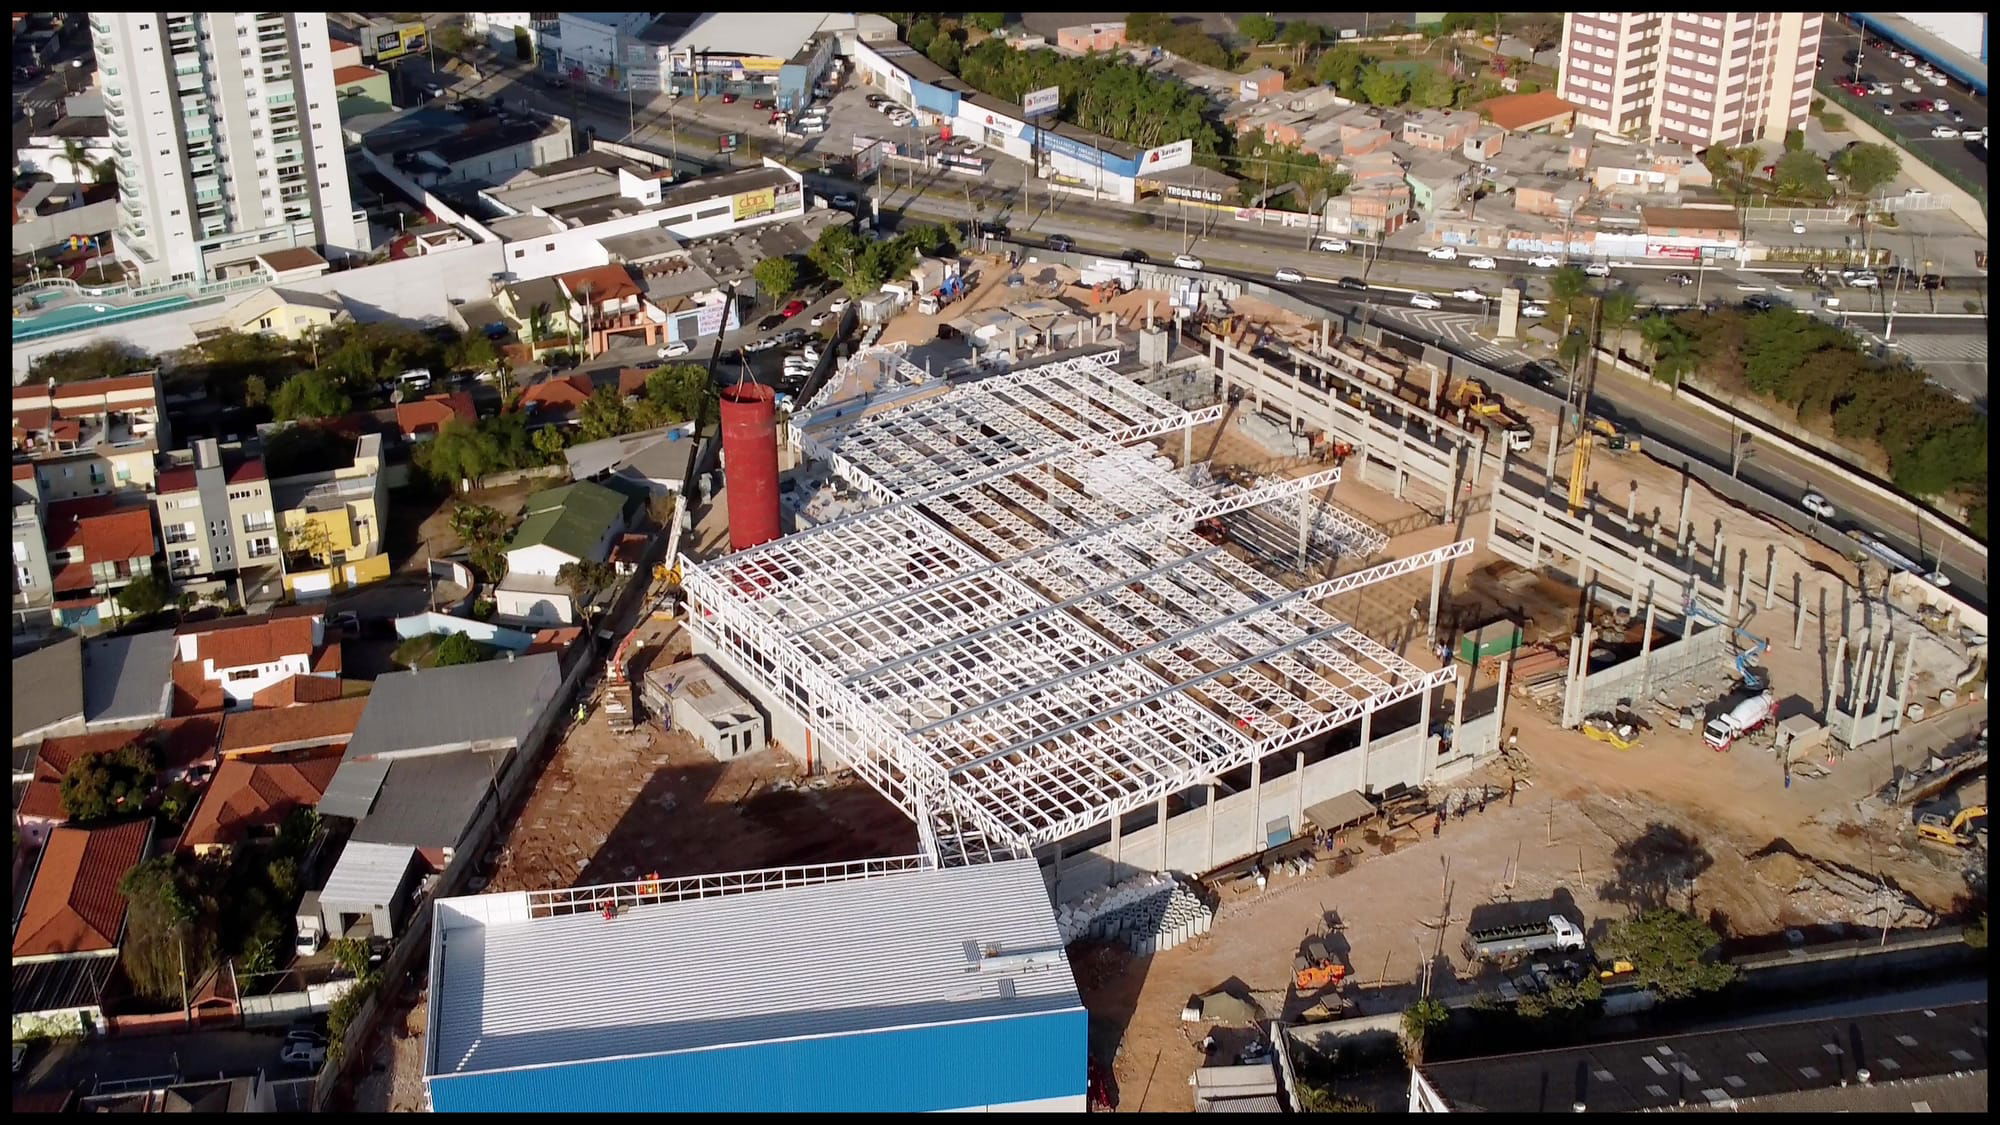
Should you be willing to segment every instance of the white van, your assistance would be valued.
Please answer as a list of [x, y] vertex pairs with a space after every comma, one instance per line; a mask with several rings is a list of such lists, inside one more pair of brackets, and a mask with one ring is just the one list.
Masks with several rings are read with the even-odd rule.
[[398, 387], [406, 392], [422, 392], [430, 387], [432, 380], [432, 375], [428, 369], [410, 369], [402, 373], [398, 379]]

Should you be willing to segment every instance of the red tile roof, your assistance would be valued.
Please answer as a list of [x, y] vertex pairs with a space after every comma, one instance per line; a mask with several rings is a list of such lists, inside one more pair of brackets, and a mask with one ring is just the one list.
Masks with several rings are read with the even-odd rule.
[[613, 264], [585, 269], [562, 275], [558, 279], [568, 293], [574, 298], [581, 300], [583, 287], [588, 286], [590, 290], [589, 300], [593, 305], [640, 295], [641, 291], [625, 266]]
[[364, 82], [372, 78], [387, 73], [371, 67], [355, 65], [350, 65], [337, 68], [333, 73], [333, 80], [336, 85]]
[[467, 392], [458, 391], [427, 396], [417, 401], [396, 404], [395, 412], [397, 426], [406, 436], [440, 429], [454, 419], [476, 424], [477, 415], [471, 395]]
[[260, 708], [289, 707], [302, 704], [325, 702], [342, 698], [345, 681], [320, 675], [294, 675], [255, 693], [252, 698], [252, 706]]
[[289, 744], [310, 742], [329, 745], [344, 745], [351, 737], [367, 704], [366, 696], [354, 698], [276, 708], [232, 712], [224, 718], [218, 751], [225, 756], [254, 752]]
[[552, 378], [528, 388], [522, 397], [521, 404], [536, 403], [558, 406], [577, 406], [588, 400], [593, 390], [589, 376], [581, 374], [573, 374], [567, 376]]
[[213, 844], [232, 845], [243, 839], [252, 828], [277, 828], [295, 808], [316, 806], [340, 764], [342, 752], [337, 746], [281, 755], [252, 755], [224, 760], [192, 814], [179, 843], [182, 848]]
[[617, 373], [618, 394], [623, 398], [644, 392], [647, 378], [652, 373], [646, 370], [628, 367], [620, 369]]
[[192, 466], [178, 466], [160, 471], [156, 476], [155, 493], [159, 495], [167, 495], [194, 490], [197, 485], [197, 470]]
[[150, 818], [100, 829], [56, 828], [46, 843], [14, 939], [12, 950], [14, 958], [115, 950], [122, 936], [127, 904], [117, 885], [124, 875], [144, 858], [153, 825]]
[[47, 527], [48, 544], [55, 549], [83, 548], [87, 563], [122, 561], [151, 556], [155, 551], [152, 510], [149, 505], [118, 509], [115, 497], [101, 496], [62, 502], [50, 506]]
[[153, 389], [155, 371], [125, 376], [108, 377], [60, 385], [54, 389], [52, 397], [56, 399], [90, 397], [113, 392], [138, 389]]
[[81, 757], [113, 751], [135, 742], [149, 742], [157, 748], [159, 769], [164, 772], [181, 773], [214, 758], [221, 725], [220, 716], [206, 715], [166, 719], [142, 730], [110, 731], [46, 739], [37, 747], [32, 780], [25, 788], [17, 810], [25, 818], [61, 821], [67, 818], [60, 801], [60, 783], [73, 763]]
[[1535, 93], [1503, 95], [1479, 103], [1476, 108], [1484, 113], [1493, 124], [1503, 129], [1518, 129], [1528, 127], [1561, 115], [1574, 112], [1580, 107], [1549, 91]]
[[12, 468], [12, 480], [25, 480], [34, 478], [34, 471], [33, 464], [25, 463], [15, 463]]
[[253, 626], [204, 632], [199, 636], [196, 646], [196, 662], [211, 661], [217, 670], [275, 663], [289, 656], [300, 655], [310, 656], [313, 651], [313, 619], [309, 617], [267, 619]]
[[220, 682], [203, 678], [199, 664], [175, 661], [171, 666], [171, 676], [174, 687], [171, 713], [176, 716], [191, 716], [220, 711], [226, 706], [227, 698]]
[[225, 468], [225, 478], [228, 483], [241, 483], [267, 479], [267, 468], [261, 457], [253, 457], [227, 464]]
[[327, 265], [326, 260], [310, 248], [292, 248], [261, 253], [257, 256], [272, 270], [278, 272], [286, 272], [297, 269]]

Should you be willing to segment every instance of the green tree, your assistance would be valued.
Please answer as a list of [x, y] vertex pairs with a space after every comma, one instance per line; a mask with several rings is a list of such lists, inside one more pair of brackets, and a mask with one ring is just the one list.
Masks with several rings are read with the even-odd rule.
[[1238, 31], [1252, 45], [1260, 45], [1272, 42], [1278, 34], [1279, 26], [1276, 21], [1263, 14], [1251, 14], [1238, 21]]
[[1437, 67], [1426, 67], [1417, 74], [1410, 88], [1410, 100], [1418, 106], [1426, 108], [1445, 108], [1452, 104], [1457, 91], [1457, 84]]
[[337, 417], [345, 414], [351, 409], [352, 401], [342, 385], [323, 371], [309, 371], [294, 377], [281, 386], [271, 402], [273, 413], [279, 420], [321, 419]]
[[1363, 97], [1371, 106], [1385, 107], [1401, 105], [1405, 101], [1409, 86], [1408, 81], [1401, 72], [1380, 66], [1370, 68], [1361, 80], [1360, 91]]
[[1867, 195], [1894, 180], [1901, 170], [1901, 157], [1894, 148], [1866, 142], [1856, 144], [1842, 152], [1835, 161], [1835, 169], [1857, 193]]
[[567, 445], [567, 436], [565, 427], [558, 425], [545, 425], [533, 431], [532, 440], [533, 447], [551, 464], [555, 463]]
[[456, 371], [481, 371], [491, 368], [499, 357], [493, 343], [482, 333], [476, 333], [465, 337], [451, 347], [448, 362], [450, 369]]
[[[179, 1001], [183, 995], [183, 986], [194, 983], [183, 979], [184, 955], [192, 942], [197, 910], [173, 853], [144, 860], [122, 876], [118, 887], [128, 904], [120, 956], [122, 969], [141, 994], [157, 1001]], [[197, 964], [187, 966], [190, 976], [203, 966]]]
[[456, 488], [462, 480], [475, 480], [492, 470], [491, 440], [483, 437], [478, 426], [457, 418], [444, 424], [433, 439], [415, 447], [412, 458], [418, 467], [439, 484]]
[[507, 574], [505, 548], [510, 532], [510, 520], [495, 509], [481, 505], [460, 502], [454, 505], [448, 519], [452, 531], [468, 551], [469, 560], [488, 582], [496, 583]]
[[885, 278], [879, 276], [869, 277], [866, 271], [869, 243], [845, 224], [826, 228], [808, 252], [808, 257], [819, 270], [855, 297], [865, 296], [874, 292]]
[[1006, 25], [1006, 18], [1005, 13], [996, 12], [970, 13], [967, 18], [970, 24], [974, 27], [989, 34], [998, 31]]
[[1519, 80], [1517, 84], [1516, 92], [1520, 94], [1531, 94], [1538, 93], [1542, 91], [1541, 83], [1530, 80]]
[[1321, 83], [1334, 86], [1343, 96], [1352, 97], [1357, 90], [1367, 63], [1366, 58], [1352, 45], [1340, 44], [1322, 54], [1316, 62], [1315, 77]]
[[940, 33], [932, 41], [925, 53], [930, 60], [947, 71], [956, 74], [961, 62], [963, 52], [958, 40], [948, 34]]
[[118, 341], [101, 341], [80, 347], [48, 352], [30, 361], [29, 381], [35, 383], [53, 382], [60, 384], [99, 378], [125, 375], [157, 369], [160, 365], [157, 357], [136, 350]]
[[1567, 335], [1571, 323], [1583, 298], [1589, 289], [1589, 277], [1577, 266], [1563, 266], [1550, 279], [1551, 297], [1549, 303], [1552, 309], [1560, 311], [1564, 321], [1563, 334]]
[[1955, 489], [1985, 478], [1988, 452], [1988, 427], [1984, 418], [1933, 431], [1916, 443], [1907, 454], [1894, 457], [1892, 467], [1896, 483], [1906, 491], [1923, 496], [1941, 496]]
[[1307, 56], [1325, 40], [1325, 30], [1320, 25], [1305, 21], [1294, 21], [1286, 24], [1281, 34], [1281, 41], [1292, 49], [1294, 67], [1302, 67]]
[[753, 276], [761, 293], [775, 305], [798, 290], [800, 281], [800, 268], [798, 263], [789, 256], [777, 256], [761, 260], [753, 270]]
[[283, 549], [288, 556], [309, 558], [324, 566], [329, 564], [334, 547], [330, 531], [323, 521], [315, 519], [304, 519], [295, 523], [280, 522], [279, 535]]
[[316, 809], [302, 806], [292, 809], [281, 823], [278, 835], [278, 847], [288, 854], [303, 856], [309, 848], [319, 829], [320, 819]]
[[1775, 188], [1783, 194], [1817, 199], [1827, 195], [1829, 186], [1825, 178], [1824, 166], [1819, 157], [1809, 152], [1795, 151], [1786, 153], [1777, 161], [1773, 178]]
[[577, 410], [579, 439], [585, 442], [594, 441], [634, 431], [632, 411], [614, 386], [597, 389]]
[[1802, 129], [1792, 128], [1785, 133], [1783, 139], [1783, 148], [1786, 153], [1797, 153], [1805, 150], [1805, 136]]
[[163, 793], [159, 805], [159, 813], [171, 824], [177, 826], [183, 825], [199, 798], [199, 793], [186, 779], [179, 779], [169, 785]]
[[937, 23], [931, 18], [926, 16], [916, 20], [909, 28], [906, 39], [910, 46], [920, 52], [927, 52], [938, 33]]
[[269, 860], [266, 865], [266, 876], [280, 901], [290, 901], [296, 898], [299, 892], [299, 861], [291, 855], [281, 855]]
[[59, 785], [59, 800], [70, 821], [84, 825], [138, 812], [152, 788], [157, 772], [157, 756], [153, 747], [142, 741], [136, 741], [113, 750], [80, 756], [71, 763]]
[[263, 407], [268, 403], [269, 395], [267, 383], [262, 375], [252, 375], [245, 379], [243, 395], [245, 405], [252, 408]]
[[594, 594], [612, 584], [616, 577], [614, 569], [608, 563], [586, 560], [562, 564], [558, 571], [555, 579], [570, 592], [577, 606], [581, 607], [588, 603]]
[[1735, 967], [1710, 957], [1720, 942], [1719, 935], [1695, 915], [1667, 908], [1654, 908], [1613, 924], [1598, 951], [1603, 958], [1628, 961], [1634, 966], [1635, 980], [1664, 999], [1673, 1000], [1720, 989], [1735, 980]]
[[1446, 1023], [1449, 1018], [1449, 1008], [1439, 999], [1420, 999], [1405, 1010], [1402, 1017], [1403, 1035], [1406, 1053], [1414, 1061], [1421, 1060], [1424, 1045], [1432, 1031]]
[[695, 419], [710, 389], [710, 379], [706, 368], [692, 364], [676, 364], [657, 369], [648, 376], [645, 387], [645, 399], [660, 408], [670, 422]]
[[354, 938], [341, 938], [330, 944], [329, 951], [336, 964], [347, 971], [352, 977], [361, 978], [368, 974], [370, 966], [370, 955], [366, 940]]
[[162, 611], [168, 603], [168, 592], [163, 582], [149, 572], [136, 577], [126, 586], [113, 596], [124, 612], [137, 617], [145, 617]]
[[437, 646], [432, 661], [433, 666], [440, 667], [477, 663], [484, 659], [485, 653], [482, 646], [463, 633], [454, 632], [445, 637]]
[[1596, 1004], [1602, 997], [1602, 983], [1594, 973], [1586, 975], [1581, 981], [1552, 980], [1544, 992], [1523, 994], [1515, 1004], [1515, 1012], [1524, 1018], [1537, 1019], [1579, 1012]]
[[1600, 312], [1600, 323], [1603, 335], [1609, 340], [1608, 348], [1615, 354], [1622, 351], [1625, 333], [1637, 318], [1639, 303], [1637, 295], [1629, 289], [1619, 289], [1604, 296]]

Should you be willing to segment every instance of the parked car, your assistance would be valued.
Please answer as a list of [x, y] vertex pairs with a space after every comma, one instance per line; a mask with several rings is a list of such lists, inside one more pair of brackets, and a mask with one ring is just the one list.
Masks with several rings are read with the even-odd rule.
[[1366, 284], [1360, 279], [1349, 276], [1339, 278], [1337, 283], [1338, 287], [1345, 290], [1363, 291], [1367, 289]]
[[1546, 307], [1539, 304], [1530, 303], [1521, 307], [1519, 316], [1529, 319], [1545, 318], [1548, 314]]
[[1061, 234], [1052, 234], [1047, 237], [1046, 242], [1049, 249], [1059, 252], [1074, 252], [1076, 245], [1074, 239], [1067, 235]]
[[327, 1047], [305, 1043], [288, 1043], [281, 1051], [281, 1061], [289, 1065], [304, 1066], [316, 1069], [324, 1064], [327, 1054]]
[[1327, 252], [1344, 253], [1349, 251], [1349, 243], [1343, 239], [1327, 237], [1322, 237], [1315, 241], [1314, 248], [1319, 251]]
[[1754, 295], [1745, 299], [1743, 303], [1746, 308], [1752, 311], [1768, 311], [1774, 307], [1774, 303], [1771, 298], [1761, 295]]
[[1815, 491], [1808, 491], [1801, 497], [1801, 506], [1820, 520], [1830, 521], [1835, 517], [1836, 511], [1835, 507], [1820, 494]]
[[1289, 267], [1282, 267], [1274, 272], [1274, 279], [1280, 282], [1296, 284], [1305, 281], [1304, 275], [1299, 270]]
[[1529, 259], [1528, 264], [1534, 268], [1543, 269], [1553, 269], [1560, 265], [1560, 259], [1553, 255], [1544, 254]]
[[328, 1044], [327, 1036], [312, 1028], [295, 1026], [287, 1030], [285, 1037], [285, 1044], [300, 1043], [322, 1047]]
[[1497, 262], [1490, 256], [1481, 256], [1469, 260], [1467, 265], [1473, 268], [1483, 270], [1492, 270], [1497, 269]]
[[1458, 299], [1469, 301], [1484, 301], [1488, 299], [1483, 292], [1475, 288], [1463, 288], [1453, 291], [1452, 296]]
[[807, 307], [807, 302], [801, 299], [793, 299], [782, 308], [780, 315], [787, 320], [796, 316]]
[[1848, 279], [1848, 283], [1851, 287], [1860, 288], [1879, 288], [1879, 280], [1874, 274], [1862, 273]]
[[866, 96], [865, 101], [869, 108], [879, 110], [885, 104], [889, 103], [890, 99], [883, 95], [876, 93], [871, 93]]
[[739, 95], [732, 92], [722, 93], [721, 100], [723, 104], [733, 104], [739, 100]]
[[766, 337], [754, 341], [744, 346], [743, 350], [752, 353], [756, 353], [764, 351], [780, 346], [781, 341], [775, 337]]
[[849, 306], [849, 299], [844, 296], [835, 299], [829, 303], [827, 307], [828, 311], [837, 314], [844, 311]]
[[1954, 127], [1947, 125], [1937, 125], [1931, 129], [1930, 136], [1935, 139], [1959, 139], [1959, 131]]
[[1583, 266], [1583, 272], [1590, 277], [1606, 278], [1612, 276], [1612, 271], [1610, 265], [1603, 263], [1591, 263]]
[[858, 202], [855, 196], [845, 193], [836, 193], [829, 198], [829, 203], [832, 207], [842, 209], [853, 209]]
[[1442, 245], [1430, 249], [1427, 253], [1428, 258], [1443, 261], [1452, 261], [1458, 258], [1458, 251], [1456, 247], [1448, 245]]
[[1924, 274], [1920, 280], [1921, 287], [1926, 290], [1940, 290], [1944, 288], [1944, 279], [1942, 275], [1936, 274]]
[[1881, 114], [1886, 117], [1894, 115], [1895, 107], [1889, 102], [1879, 103], [1877, 107]]
[[1692, 275], [1684, 272], [1675, 272], [1668, 275], [1666, 280], [1673, 285], [1685, 287], [1694, 283], [1695, 279]]
[[773, 108], [773, 104], [770, 99], [758, 98], [753, 100], [752, 104], [754, 109], [761, 110], [769, 110]]
[[761, 319], [756, 326], [757, 331], [767, 331], [780, 325], [785, 318], [779, 313], [771, 313]]
[[1807, 233], [1807, 228], [1803, 221], [1794, 219], [1790, 225], [1792, 233], [1796, 235], [1802, 235]]
[[834, 319], [838, 314], [831, 309], [827, 309], [816, 314], [811, 318], [810, 323], [813, 327], [818, 327]]
[[1952, 107], [1948, 100], [1944, 99], [1936, 99], [1933, 103], [1933, 112], [1945, 113], [1952, 112]]
[[983, 221], [978, 224], [978, 232], [981, 236], [991, 238], [1007, 238], [1010, 233], [1010, 227], [1005, 223], [994, 221]]
[[1409, 304], [1417, 308], [1430, 309], [1442, 309], [1442, 302], [1432, 295], [1424, 292], [1417, 292], [1410, 295]]
[[772, 110], [767, 119], [767, 124], [774, 125], [778, 125], [784, 122], [787, 115], [782, 110]]
[[692, 342], [684, 341], [675, 341], [659, 349], [657, 354], [662, 360], [676, 358], [690, 354], [693, 350]]
[[1187, 253], [1180, 253], [1175, 255], [1173, 263], [1176, 268], [1199, 271], [1204, 269], [1205, 265], [1202, 259], [1195, 255]]
[[1126, 250], [1120, 255], [1123, 260], [1140, 264], [1145, 264], [1151, 261], [1149, 254], [1141, 248], [1131, 248]]

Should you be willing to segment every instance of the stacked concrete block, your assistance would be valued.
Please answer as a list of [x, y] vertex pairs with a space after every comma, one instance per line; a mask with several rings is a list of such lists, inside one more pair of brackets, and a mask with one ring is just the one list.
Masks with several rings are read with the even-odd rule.
[[1142, 956], [1166, 951], [1199, 934], [1206, 933], [1213, 923], [1213, 911], [1198, 895], [1169, 875], [1149, 874], [1103, 889], [1058, 911], [1058, 926], [1066, 944], [1086, 938], [1120, 942]]

